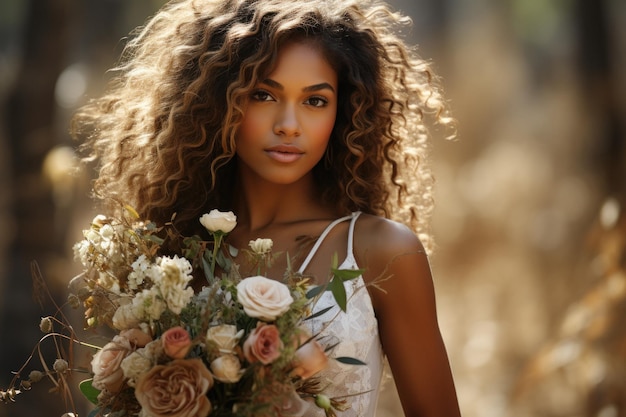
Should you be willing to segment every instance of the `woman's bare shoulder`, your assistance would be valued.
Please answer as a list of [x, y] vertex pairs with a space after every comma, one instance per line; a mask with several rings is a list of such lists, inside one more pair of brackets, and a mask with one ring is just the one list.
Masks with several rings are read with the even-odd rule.
[[359, 218], [355, 227], [354, 245], [357, 252], [365, 252], [374, 251], [380, 254], [419, 253], [425, 253], [424, 247], [412, 229], [400, 222], [374, 215], [366, 214], [362, 214]]

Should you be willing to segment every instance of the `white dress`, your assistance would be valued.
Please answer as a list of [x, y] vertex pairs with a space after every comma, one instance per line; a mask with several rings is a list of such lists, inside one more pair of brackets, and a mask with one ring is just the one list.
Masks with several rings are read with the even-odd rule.
[[[352, 357], [363, 361], [367, 365], [346, 365], [334, 360], [329, 361], [329, 365], [321, 374], [322, 387], [329, 386], [323, 392], [331, 398], [349, 396], [345, 398], [352, 407], [343, 412], [337, 412], [340, 417], [374, 417], [381, 383], [383, 364], [383, 355], [379, 339], [378, 326], [369, 293], [361, 276], [359, 277], [344, 283], [348, 299], [346, 313], [342, 312], [335, 302], [331, 292], [327, 291], [319, 298], [313, 310], [315, 312], [333, 305], [331, 310], [311, 320], [309, 324], [311, 331], [315, 334], [321, 331], [322, 341], [326, 344], [339, 343], [331, 353], [330, 357]], [[358, 269], [353, 252], [353, 242], [354, 226], [361, 212], [356, 212], [351, 215], [337, 219], [327, 226], [300, 267], [299, 272], [303, 273], [325, 238], [332, 228], [344, 221], [350, 220], [346, 257], [339, 269]], [[325, 417], [323, 410], [311, 404], [305, 415], [309, 417]]]

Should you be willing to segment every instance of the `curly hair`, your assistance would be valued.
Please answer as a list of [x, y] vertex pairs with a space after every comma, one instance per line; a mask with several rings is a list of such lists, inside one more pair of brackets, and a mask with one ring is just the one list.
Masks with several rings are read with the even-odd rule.
[[93, 193], [105, 202], [122, 201], [134, 207], [143, 217], [159, 223], [169, 221], [175, 212], [178, 229], [185, 233], [193, 233], [199, 215], [208, 208], [231, 209], [235, 172], [235, 137], [242, 118], [246, 99], [257, 82], [270, 73], [282, 45], [293, 40], [310, 42], [322, 52], [339, 76], [338, 108], [336, 121], [326, 154], [314, 169], [314, 176], [325, 200], [332, 201], [340, 212], [360, 211], [392, 218], [410, 224], [428, 248], [430, 241], [428, 225], [432, 207], [432, 177], [426, 162], [429, 134], [425, 118], [429, 116], [436, 122], [450, 127], [455, 123], [448, 115], [439, 84], [429, 65], [392, 32], [393, 27], [411, 22], [407, 18], [391, 11], [383, 3], [351, 0], [173, 0], [135, 32], [125, 48], [106, 94], [82, 107], [73, 118], [72, 131], [74, 138], [84, 139], [82, 147], [86, 160], [99, 162]]

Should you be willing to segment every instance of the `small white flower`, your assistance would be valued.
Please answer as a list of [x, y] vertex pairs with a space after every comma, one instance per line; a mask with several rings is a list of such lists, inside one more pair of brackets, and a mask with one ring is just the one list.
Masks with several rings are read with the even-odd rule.
[[136, 294], [136, 295], [132, 302], [134, 307], [133, 314], [137, 317], [148, 320], [158, 320], [163, 312], [166, 310], [167, 306], [163, 299], [159, 296], [158, 291], [154, 286], [150, 289], [145, 289], [140, 293]]
[[107, 217], [106, 216], [102, 214], [97, 214], [92, 221], [92, 225], [96, 226], [97, 227], [101, 227], [105, 225], [107, 221]]
[[115, 232], [112, 226], [108, 224], [106, 224], [101, 227], [100, 232], [101, 237], [104, 239], [110, 240], [114, 237], [115, 233]]
[[272, 239], [257, 238], [259, 239], [249, 241], [249, 245], [253, 252], [259, 255], [263, 255], [268, 253], [272, 250], [273, 244]]
[[200, 222], [209, 232], [214, 233], [220, 231], [224, 233], [228, 233], [233, 230], [236, 225], [237, 218], [232, 211], [226, 212], [221, 212], [218, 210], [214, 209], [200, 217]]

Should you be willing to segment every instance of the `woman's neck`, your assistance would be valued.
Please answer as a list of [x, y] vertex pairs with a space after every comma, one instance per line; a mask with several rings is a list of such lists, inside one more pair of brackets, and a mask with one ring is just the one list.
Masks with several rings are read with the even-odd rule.
[[273, 184], [258, 178], [254, 180], [242, 178], [235, 187], [235, 193], [234, 210], [238, 218], [238, 228], [245, 229], [250, 232], [259, 231], [269, 226], [283, 224], [288, 224], [306, 220], [312, 220], [322, 218], [333, 218], [336, 214], [331, 207], [322, 203], [320, 193], [314, 182], [313, 175], [307, 175], [295, 183], [287, 184]]

